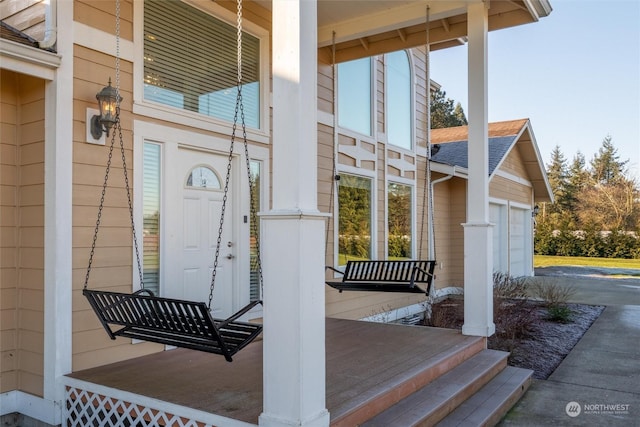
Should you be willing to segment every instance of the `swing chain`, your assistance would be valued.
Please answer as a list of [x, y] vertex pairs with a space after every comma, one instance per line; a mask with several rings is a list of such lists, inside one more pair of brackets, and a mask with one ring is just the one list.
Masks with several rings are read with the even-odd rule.
[[115, 133], [113, 133], [108, 154], [108, 158], [105, 173], [99, 205], [95, 229], [89, 257], [88, 265], [85, 279], [83, 289], [87, 289], [91, 271], [92, 264], [96, 246], [101, 220], [108, 180], [109, 176], [115, 141]]

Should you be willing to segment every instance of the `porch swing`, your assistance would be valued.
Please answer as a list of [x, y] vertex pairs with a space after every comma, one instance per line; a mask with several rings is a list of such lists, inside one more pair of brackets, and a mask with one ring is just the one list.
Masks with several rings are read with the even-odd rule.
[[83, 290], [84, 295], [111, 339], [122, 337], [152, 342], [222, 355], [231, 363], [233, 355], [250, 343], [262, 332], [262, 325], [237, 320], [263, 301], [258, 300], [251, 302], [227, 319], [215, 319], [211, 312], [230, 178], [237, 124], [240, 114], [249, 185], [250, 211], [252, 222], [252, 230], [256, 237], [258, 281], [261, 289], [263, 284], [259, 242], [250, 166], [242, 96], [242, 1], [238, 0], [237, 27], [237, 95], [223, 198], [208, 303], [168, 298], [155, 295], [150, 289], [145, 288], [135, 227], [120, 119], [119, 72], [119, 0], [116, 3], [116, 41], [117, 45], [116, 64], [116, 110], [115, 127], [118, 131], [125, 184], [138, 271], [141, 289], [132, 293], [127, 293], [93, 290], [88, 288], [90, 274], [102, 213], [116, 135], [112, 135], [102, 192]]
[[[435, 275], [435, 247], [433, 216], [433, 191], [429, 191], [428, 198], [429, 204], [428, 211], [431, 218], [427, 221], [430, 225], [430, 253], [434, 260], [348, 260], [343, 271], [330, 266], [325, 267], [342, 277], [324, 281], [327, 285], [339, 291], [361, 291], [415, 293], [422, 293], [429, 297]], [[431, 186], [431, 178], [430, 105], [429, 44], [429, 9], [427, 5], [426, 18], [426, 62], [425, 71], [427, 110], [426, 114], [427, 134], [427, 153], [420, 235], [424, 236], [424, 228], [427, 197], [427, 188]], [[338, 137], [337, 132], [337, 120], [334, 113], [334, 145], [333, 168], [334, 183], [332, 185], [329, 205], [332, 210], [335, 188], [340, 178], [337, 172], [336, 149]], [[334, 83], [336, 81], [335, 66], [335, 33], [334, 31], [332, 49], [332, 70]], [[421, 237], [419, 252], [422, 259], [423, 240]], [[334, 86], [334, 105], [337, 105], [336, 96]], [[328, 240], [328, 226], [327, 228], [327, 242]]]

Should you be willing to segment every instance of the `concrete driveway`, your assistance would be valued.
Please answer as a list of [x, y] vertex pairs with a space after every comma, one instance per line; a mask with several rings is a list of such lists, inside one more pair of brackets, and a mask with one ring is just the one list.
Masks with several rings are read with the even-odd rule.
[[604, 311], [551, 376], [546, 380], [535, 380], [525, 395], [499, 425], [506, 426], [611, 426], [640, 427], [640, 270], [625, 270], [577, 267], [549, 267], [536, 270], [536, 277], [532, 280], [551, 281], [562, 286], [570, 286], [576, 291], [569, 302], [607, 306]]

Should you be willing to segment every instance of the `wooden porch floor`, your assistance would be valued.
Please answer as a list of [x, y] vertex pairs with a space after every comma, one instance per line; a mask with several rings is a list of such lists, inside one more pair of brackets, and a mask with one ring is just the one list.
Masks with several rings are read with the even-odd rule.
[[[395, 387], [416, 387], [411, 385], [416, 376], [437, 376], [464, 359], [484, 347], [484, 338], [463, 336], [455, 330], [333, 319], [326, 319], [326, 402], [333, 424], [341, 424], [369, 398]], [[234, 362], [228, 363], [221, 356], [183, 349], [177, 349], [73, 373], [70, 377], [255, 424], [262, 410], [262, 340], [257, 340], [234, 356]]]

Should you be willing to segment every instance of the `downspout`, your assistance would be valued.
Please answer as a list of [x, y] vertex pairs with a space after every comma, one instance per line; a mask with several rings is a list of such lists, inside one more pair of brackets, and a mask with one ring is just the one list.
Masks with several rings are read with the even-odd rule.
[[53, 49], [57, 41], [57, 0], [42, 0], [45, 4], [45, 26], [44, 39], [39, 42], [39, 47], [43, 49]]
[[[451, 174], [445, 176], [437, 179], [430, 182], [430, 189], [429, 187], [430, 194], [433, 194], [435, 184], [437, 184], [449, 180], [455, 176], [456, 172], [456, 166], [453, 166], [453, 170]], [[435, 239], [430, 237], [429, 242], [429, 255], [433, 254], [435, 249]], [[428, 223], [433, 224], [434, 219], [432, 214], [432, 210], [429, 210], [428, 215]]]

